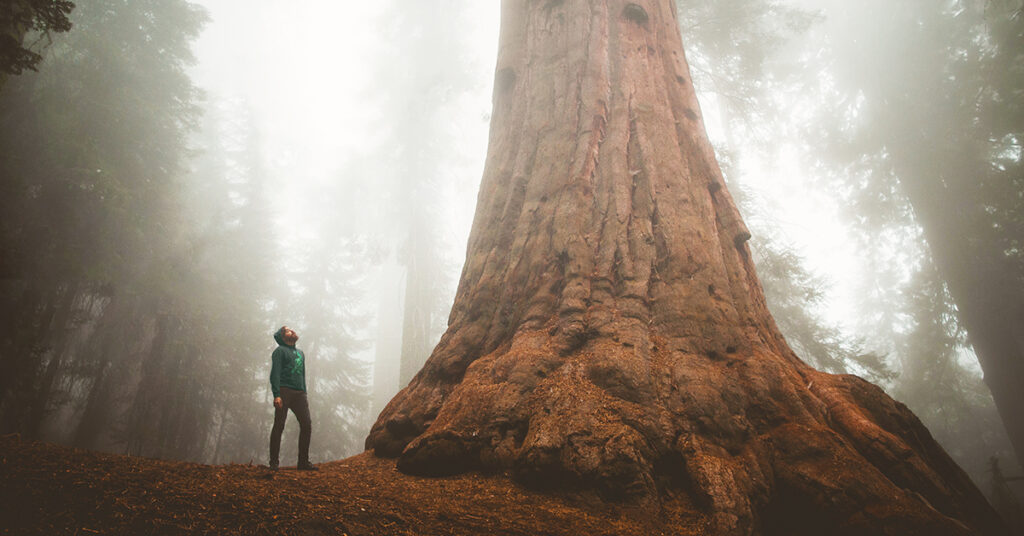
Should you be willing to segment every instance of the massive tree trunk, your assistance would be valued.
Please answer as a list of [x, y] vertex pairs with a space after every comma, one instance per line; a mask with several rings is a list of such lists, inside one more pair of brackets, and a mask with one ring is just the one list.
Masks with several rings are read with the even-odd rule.
[[683, 489], [704, 512], [708, 534], [805, 533], [842, 529], [851, 534], [940, 534], [999, 533], [1002, 529], [984, 498], [908, 410], [874, 386], [854, 376], [833, 376], [812, 370], [790, 350], [769, 314], [745, 243], [750, 237], [726, 189], [705, 133], [679, 36], [673, 0], [510, 0], [503, 3], [490, 144], [464, 270], [447, 330], [424, 367], [383, 411], [365, 443], [380, 456], [397, 456], [400, 470], [429, 476], [471, 470], [506, 470], [526, 485], [595, 489], [607, 497], [652, 501], [672, 489]]

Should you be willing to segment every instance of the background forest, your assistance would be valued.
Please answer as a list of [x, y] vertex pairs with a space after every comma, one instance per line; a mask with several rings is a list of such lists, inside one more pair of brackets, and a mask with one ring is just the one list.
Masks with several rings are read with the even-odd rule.
[[[106, 451], [215, 463], [265, 461], [272, 411], [267, 379], [273, 331], [284, 323], [295, 326], [309, 359], [315, 457], [326, 461], [356, 454], [379, 410], [422, 366], [444, 328], [462, 261], [485, 151], [498, 20], [498, 3], [466, 0], [284, 3], [228, 0], [83, 0], [78, 3], [8, 0], [0, 8], [0, 214], [0, 431]], [[1024, 296], [1024, 17], [1021, 0], [904, 1], [764, 0], [678, 0], [679, 21], [712, 140], [750, 229], [760, 276], [778, 325], [799, 355], [819, 369], [863, 375], [909, 406], [1004, 513], [1012, 518], [1020, 484], [995, 477], [1021, 475]], [[285, 440], [285, 460], [294, 459], [294, 441]]]

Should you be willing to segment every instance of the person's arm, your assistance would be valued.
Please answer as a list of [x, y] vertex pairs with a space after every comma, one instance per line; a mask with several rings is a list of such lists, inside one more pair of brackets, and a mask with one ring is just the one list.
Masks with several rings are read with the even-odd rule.
[[272, 367], [270, 375], [270, 382], [273, 395], [276, 401], [280, 397], [280, 378], [282, 366], [283, 354], [280, 348], [276, 348], [272, 355]]

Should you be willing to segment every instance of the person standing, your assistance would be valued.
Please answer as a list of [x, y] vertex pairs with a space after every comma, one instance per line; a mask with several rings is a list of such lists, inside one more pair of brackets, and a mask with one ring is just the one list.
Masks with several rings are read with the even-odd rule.
[[270, 439], [270, 470], [277, 470], [279, 466], [279, 457], [281, 437], [290, 409], [295, 415], [300, 425], [297, 470], [318, 470], [309, 460], [309, 448], [312, 428], [307, 396], [305, 378], [305, 354], [294, 346], [299, 338], [296, 332], [287, 326], [282, 326], [273, 336], [278, 345], [271, 357], [272, 363], [270, 382], [274, 398], [275, 416]]

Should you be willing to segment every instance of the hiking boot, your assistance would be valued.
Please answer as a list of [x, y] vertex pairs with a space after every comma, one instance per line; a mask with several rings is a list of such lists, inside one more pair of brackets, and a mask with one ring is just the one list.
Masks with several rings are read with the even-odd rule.
[[318, 469], [317, 467], [309, 462], [304, 462], [297, 465], [297, 470], [306, 471], [317, 471]]

